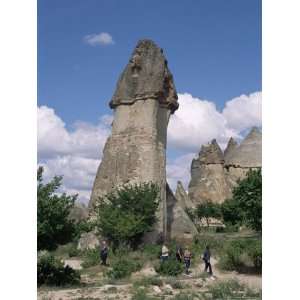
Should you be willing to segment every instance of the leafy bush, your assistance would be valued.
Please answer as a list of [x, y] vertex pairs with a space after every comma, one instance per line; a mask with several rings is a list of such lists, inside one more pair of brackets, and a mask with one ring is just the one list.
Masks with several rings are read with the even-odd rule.
[[[235, 270], [241, 272], [248, 271], [252, 270], [252, 271], [260, 273], [262, 265], [262, 253], [261, 240], [254, 240], [242, 239], [240, 240], [235, 240], [227, 243], [224, 250], [224, 253], [221, 255], [219, 263], [220, 267], [225, 270]], [[252, 262], [252, 266], [248, 264], [247, 257]]]
[[64, 193], [59, 196], [55, 193], [61, 185], [62, 177], [60, 176], [55, 176], [49, 183], [45, 184], [43, 182], [43, 168], [39, 166], [37, 173], [37, 230], [38, 239], [37, 240], [38, 250], [46, 249], [48, 250], [52, 250], [56, 248], [58, 244], [64, 244], [72, 240], [74, 232], [74, 221], [68, 218], [71, 209], [74, 205], [77, 195], [69, 196]]
[[145, 233], [152, 230], [152, 227], [156, 220], [156, 212], [159, 202], [159, 190], [157, 185], [153, 183], [140, 183], [142, 184], [125, 185], [108, 194], [102, 199], [100, 199], [95, 208], [97, 215], [97, 225], [101, 234], [111, 241], [114, 249], [122, 245], [128, 245], [134, 249], [140, 242]]
[[183, 264], [178, 262], [176, 259], [170, 258], [169, 259], [160, 263], [160, 264], [155, 266], [155, 271], [161, 275], [176, 276], [182, 273], [184, 268], [183, 269]]
[[156, 259], [160, 257], [161, 251], [161, 247], [160, 245], [152, 244], [145, 244], [147, 245], [143, 245], [140, 249], [141, 252], [150, 259]]
[[83, 252], [83, 261], [82, 266], [83, 268], [87, 268], [100, 264], [100, 250], [96, 248], [97, 249], [88, 249]]
[[207, 226], [209, 226], [209, 218], [221, 218], [221, 214], [220, 205], [216, 203], [214, 203], [210, 201], [206, 201], [196, 206], [197, 207], [195, 213], [198, 219], [200, 220], [203, 218], [205, 218], [207, 223]]
[[75, 270], [68, 266], [64, 266], [62, 262], [54, 257], [54, 256], [46, 252], [39, 255], [38, 259], [37, 270], [37, 280], [38, 286], [42, 285], [42, 284], [59, 286], [66, 285], [72, 285], [80, 283], [80, 274]]
[[155, 300], [158, 299], [147, 295], [146, 291], [143, 289], [137, 289], [139, 290], [135, 291], [131, 299], [134, 300]]
[[94, 221], [86, 220], [82, 220], [74, 225], [75, 229], [74, 236], [74, 240], [77, 241], [78, 241], [82, 233], [85, 233], [92, 232], [96, 226], [96, 222]]
[[237, 281], [235, 280], [228, 280], [230, 281], [220, 282], [209, 287], [209, 292], [211, 295], [213, 300], [214, 299], [241, 299], [252, 298], [257, 299], [261, 296], [260, 295], [259, 293], [251, 290]]
[[223, 250], [225, 241], [225, 239], [214, 235], [214, 236], [207, 234], [199, 234], [194, 236], [192, 246], [192, 252], [195, 253], [199, 253], [201, 256], [204, 251], [207, 245], [209, 245], [213, 256], [220, 254]]
[[157, 286], [161, 286], [163, 285], [163, 281], [159, 278], [155, 276], [152, 276], [148, 277], [144, 277], [134, 283], [134, 286], [138, 287], [142, 286], [147, 287], [151, 285]]
[[68, 252], [69, 257], [75, 257], [80, 255], [81, 253], [82, 252], [78, 249], [77, 248], [76, 244], [72, 244]]
[[113, 262], [112, 269], [106, 273], [109, 278], [115, 279], [119, 279], [127, 277], [129, 277], [132, 273], [137, 271], [141, 269], [142, 265], [137, 261], [132, 259], [127, 259], [121, 258]]
[[232, 199], [228, 199], [222, 204], [221, 208], [223, 219], [226, 224], [238, 225], [242, 224], [247, 226], [257, 231], [261, 231], [262, 225], [262, 182], [261, 169], [256, 170], [251, 170], [247, 173], [247, 177], [244, 179], [239, 181], [237, 186], [234, 188], [233, 193]]
[[261, 240], [257, 240], [259, 241], [256, 241], [248, 248], [247, 253], [249, 256], [253, 264], [256, 271], [261, 272], [262, 268], [262, 245]]

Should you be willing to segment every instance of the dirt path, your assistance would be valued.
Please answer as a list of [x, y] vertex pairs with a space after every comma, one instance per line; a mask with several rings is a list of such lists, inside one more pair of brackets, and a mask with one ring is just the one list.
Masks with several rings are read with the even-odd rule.
[[[102, 274], [94, 274], [90, 276], [86, 274], [82, 276], [82, 281], [88, 283], [94, 283], [98, 282], [96, 286], [88, 286], [80, 288], [64, 289], [42, 289], [38, 290], [38, 300], [52, 300], [99, 299], [123, 299], [127, 300], [131, 299], [132, 291], [132, 283], [124, 284], [103, 284], [102, 287], [100, 277], [104, 278]], [[261, 290], [262, 284], [261, 276], [256, 275], [240, 274], [236, 272], [223, 272], [216, 267], [217, 260], [212, 257], [211, 262], [215, 278], [210, 278], [202, 279], [204, 264], [197, 264], [193, 269], [192, 267], [190, 276], [181, 275], [177, 278], [174, 278], [175, 281], [179, 281], [183, 283], [185, 287], [184, 290], [189, 291], [200, 292], [206, 290], [209, 285], [228, 280], [236, 280], [254, 290]], [[163, 295], [165, 291], [169, 290], [170, 295], [175, 295], [180, 292], [171, 288], [166, 279], [162, 279], [166, 281], [162, 287], [154, 286], [150, 287], [150, 293], [153, 295], [159, 296]], [[156, 273], [153, 267], [149, 265], [147, 265], [140, 271], [132, 275], [131, 282], [133, 282], [143, 277], [153, 277]], [[70, 265], [80, 268], [80, 261], [74, 259], [66, 262]], [[168, 297], [163, 298], [168, 300]]]

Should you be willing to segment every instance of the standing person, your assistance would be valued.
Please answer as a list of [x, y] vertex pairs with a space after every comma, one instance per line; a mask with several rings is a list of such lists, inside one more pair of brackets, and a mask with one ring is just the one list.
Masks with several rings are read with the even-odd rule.
[[165, 244], [163, 244], [161, 254], [161, 261], [163, 262], [167, 260], [169, 256], [169, 250]]
[[189, 247], [186, 247], [184, 252], [184, 256], [185, 270], [186, 275], [188, 275], [189, 274], [189, 270], [191, 262], [191, 253], [188, 248]]
[[212, 276], [213, 275], [212, 270], [211, 264], [210, 261], [211, 253], [208, 245], [207, 245], [205, 250], [203, 254], [203, 259], [205, 263], [205, 272], [207, 272], [207, 268], [209, 270], [209, 274]]
[[100, 252], [101, 264], [102, 265], [106, 266], [107, 265], [106, 262], [108, 255], [108, 249], [109, 251], [106, 241], [102, 241], [101, 250]]
[[176, 250], [176, 258], [178, 262], [182, 263], [183, 255], [183, 250], [181, 246], [179, 245], [177, 245]]

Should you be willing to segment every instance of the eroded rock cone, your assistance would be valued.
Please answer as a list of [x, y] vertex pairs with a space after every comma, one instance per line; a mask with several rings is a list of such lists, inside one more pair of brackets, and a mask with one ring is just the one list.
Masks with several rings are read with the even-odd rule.
[[216, 203], [220, 203], [224, 201], [230, 194], [230, 190], [227, 184], [224, 169], [224, 156], [222, 151], [215, 139], [211, 143], [202, 146], [198, 158], [193, 159], [191, 167], [191, 180], [189, 184], [189, 197], [195, 206], [200, 203], [207, 201], [211, 201]]
[[112, 132], [105, 145], [102, 159], [94, 183], [89, 206], [92, 211], [98, 199], [118, 186], [127, 183], [152, 182], [157, 183], [160, 189], [162, 202], [158, 215], [158, 222], [156, 228], [157, 234], [166, 231], [166, 151], [167, 127], [170, 115], [178, 108], [177, 95], [172, 76], [162, 50], [152, 40], [140, 40], [137, 45], [125, 69], [119, 79], [116, 90], [109, 105], [114, 111], [114, 120], [112, 126]]
[[195, 207], [195, 206], [191, 201], [186, 191], [185, 190], [181, 181], [178, 181], [177, 184], [176, 192], [175, 193], [175, 197], [179, 202], [181, 206], [185, 209], [194, 209]]

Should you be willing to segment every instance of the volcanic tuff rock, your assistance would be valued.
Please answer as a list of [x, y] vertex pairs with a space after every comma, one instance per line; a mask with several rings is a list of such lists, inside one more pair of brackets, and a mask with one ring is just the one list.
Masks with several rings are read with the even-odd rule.
[[217, 202], [217, 203], [221, 202], [230, 195], [230, 190], [228, 187], [225, 176], [224, 163], [224, 158], [223, 153], [215, 139], [211, 143], [202, 146], [198, 158], [193, 159], [191, 167], [191, 180], [189, 184], [189, 197], [194, 204], [195, 205], [201, 202], [208, 201]]
[[224, 156], [225, 162], [227, 158], [230, 157], [232, 152], [237, 148], [238, 144], [235, 140], [231, 137], [228, 142], [227, 146], [224, 152]]
[[181, 181], [178, 181], [177, 184], [176, 192], [175, 193], [175, 197], [178, 201], [180, 204], [184, 209], [195, 208], [195, 206], [191, 201], [188, 196], [188, 195], [183, 186]]
[[239, 146], [235, 147], [225, 158], [225, 164], [227, 180], [228, 184], [231, 189], [237, 184], [238, 179], [246, 178], [245, 177], [249, 169], [256, 169], [262, 167], [262, 135], [258, 128], [254, 127], [249, 133]]
[[232, 190], [236, 185], [238, 180], [244, 178], [249, 170], [252, 169], [261, 168], [261, 133], [255, 126], [239, 146], [231, 137], [223, 154], [215, 139], [210, 144], [202, 146], [198, 158], [193, 159], [191, 167], [191, 180], [189, 184], [189, 192], [188, 196], [195, 205], [204, 201], [210, 201], [218, 203], [223, 202], [226, 198], [230, 198], [232, 194]]
[[198, 233], [198, 232], [194, 224], [189, 217], [185, 211], [185, 207], [182, 206], [182, 202], [179, 201], [174, 195], [168, 184], [166, 189], [167, 195], [167, 239], [173, 239], [175, 238], [184, 240], [188, 239], [192, 239], [193, 236]]
[[103, 152], [103, 157], [95, 178], [89, 206], [92, 211], [97, 202], [97, 199], [110, 191], [117, 186], [128, 183], [151, 182], [157, 183], [160, 189], [162, 202], [159, 209], [157, 226], [155, 230], [157, 235], [162, 234], [166, 235], [167, 225], [166, 182], [166, 149], [167, 127], [170, 115], [178, 108], [177, 95], [172, 76], [170, 72], [162, 50], [150, 40], [140, 40], [137, 45], [125, 69], [119, 79], [116, 90], [109, 105], [114, 111], [114, 118], [111, 135], [107, 140]]

